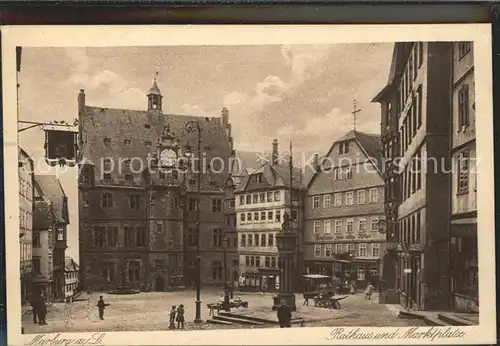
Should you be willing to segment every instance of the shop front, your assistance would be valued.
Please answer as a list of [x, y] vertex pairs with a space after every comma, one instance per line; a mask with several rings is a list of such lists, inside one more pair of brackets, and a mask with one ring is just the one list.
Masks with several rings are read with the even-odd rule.
[[255, 270], [247, 271], [241, 274], [239, 280], [238, 284], [241, 291], [259, 292], [275, 292], [279, 291], [279, 269], [261, 268], [259, 270]]
[[354, 280], [357, 288], [362, 288], [366, 287], [369, 282], [376, 287], [379, 287], [379, 264], [377, 260], [369, 260], [354, 258], [351, 266], [351, 270], [348, 277], [352, 280]]

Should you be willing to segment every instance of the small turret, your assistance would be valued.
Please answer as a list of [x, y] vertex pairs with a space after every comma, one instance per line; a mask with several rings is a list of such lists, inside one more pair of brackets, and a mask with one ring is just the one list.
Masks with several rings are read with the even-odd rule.
[[162, 99], [163, 97], [159, 88], [156, 81], [156, 76], [155, 78], [152, 86], [149, 90], [147, 95], [148, 99], [148, 110], [157, 110], [161, 111], [162, 109]]

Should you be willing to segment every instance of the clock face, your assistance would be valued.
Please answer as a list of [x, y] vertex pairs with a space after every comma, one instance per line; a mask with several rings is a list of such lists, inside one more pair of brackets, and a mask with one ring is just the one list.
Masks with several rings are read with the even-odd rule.
[[160, 161], [161, 165], [166, 166], [174, 166], [176, 163], [177, 159], [177, 155], [175, 151], [171, 149], [166, 149], [162, 151], [160, 155]]

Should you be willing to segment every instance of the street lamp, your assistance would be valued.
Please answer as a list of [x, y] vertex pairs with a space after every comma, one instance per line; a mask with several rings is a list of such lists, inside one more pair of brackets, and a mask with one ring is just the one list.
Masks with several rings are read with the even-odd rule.
[[[202, 323], [201, 316], [201, 272], [200, 239], [200, 215], [201, 193], [201, 143], [201, 127], [198, 121], [193, 120], [186, 123], [185, 127], [186, 133], [196, 133], [197, 137], [197, 193], [196, 216], [196, 288], [195, 315], [195, 323]], [[189, 144], [186, 148], [185, 155], [189, 159], [191, 159], [192, 153]]]
[[223, 261], [225, 262], [223, 263], [224, 269], [224, 289], [226, 293], [228, 290], [227, 270], [227, 250], [229, 241], [227, 235], [224, 233], [222, 241], [223, 252], [224, 256]]
[[225, 311], [230, 312], [229, 299], [228, 285], [227, 278], [227, 256], [228, 238], [226, 234], [224, 233], [222, 241], [223, 252], [224, 256], [223, 261], [224, 261], [223, 265], [224, 275], [224, 307]]

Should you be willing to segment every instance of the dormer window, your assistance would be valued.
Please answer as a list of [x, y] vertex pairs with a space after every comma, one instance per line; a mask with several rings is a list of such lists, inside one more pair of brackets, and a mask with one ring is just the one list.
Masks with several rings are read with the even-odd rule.
[[109, 145], [111, 140], [110, 139], [109, 137], [104, 137], [103, 142], [104, 140], [104, 144]]
[[263, 181], [263, 175], [264, 174], [260, 173], [256, 175], [256, 179], [257, 183], [262, 183]]
[[125, 139], [124, 140], [124, 145], [130, 145], [131, 143], [131, 139], [127, 138]]

